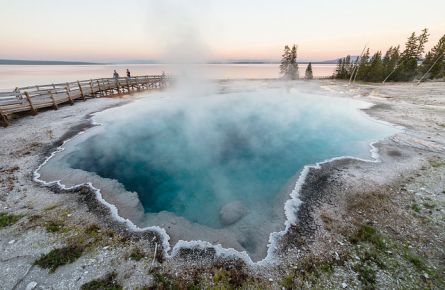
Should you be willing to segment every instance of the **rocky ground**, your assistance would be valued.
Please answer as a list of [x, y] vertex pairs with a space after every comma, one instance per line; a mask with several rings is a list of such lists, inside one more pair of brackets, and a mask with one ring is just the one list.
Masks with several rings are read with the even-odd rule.
[[343, 92], [344, 96], [371, 101], [376, 105], [367, 112], [372, 117], [402, 126], [404, 131], [375, 145], [379, 150], [381, 162], [375, 163], [344, 159], [324, 164], [320, 170], [311, 170], [301, 192], [302, 205], [298, 214], [298, 221], [281, 240], [274, 251], [276, 259], [271, 263], [250, 264], [240, 259], [215, 256], [215, 249], [182, 249], [172, 258], [164, 257], [160, 239], [153, 233], [130, 232], [121, 224], [111, 219], [108, 209], [99, 202], [88, 188], [66, 191], [55, 188], [46, 188], [32, 181], [32, 173], [48, 154], [63, 140], [90, 125], [88, 118], [90, 113], [130, 101], [133, 97], [92, 99], [59, 109], [17, 119], [10, 127], [0, 129], [0, 289], [121, 289], [198, 289], [203, 288], [226, 289], [236, 288], [255, 289], [361, 289], [445, 289], [445, 83], [362, 85], [349, 86], [342, 82], [321, 81], [320, 85], [327, 89]]

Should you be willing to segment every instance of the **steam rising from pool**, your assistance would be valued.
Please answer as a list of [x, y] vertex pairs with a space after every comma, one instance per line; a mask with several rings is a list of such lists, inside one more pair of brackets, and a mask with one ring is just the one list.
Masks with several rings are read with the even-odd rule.
[[[266, 256], [267, 243], [270, 233], [282, 230], [285, 219], [283, 206], [295, 184], [296, 177], [304, 165], [314, 163], [334, 157], [347, 155], [370, 159], [369, 144], [373, 141], [386, 137], [396, 132], [394, 128], [375, 121], [365, 116], [359, 109], [370, 105], [365, 103], [348, 99], [329, 96], [324, 92], [302, 82], [294, 87], [285, 87], [276, 82], [256, 82], [220, 83], [216, 85], [218, 92], [208, 92], [195, 97], [181, 98], [170, 92], [153, 94], [127, 105], [102, 112], [95, 119], [104, 125], [93, 129], [74, 142], [69, 142], [65, 151], [43, 168], [43, 178], [57, 178], [67, 183], [84, 182], [88, 180], [105, 189], [111, 200], [117, 199], [118, 208], [140, 226], [158, 225], [164, 227], [174, 243], [179, 240], [204, 240], [240, 250], [246, 250], [255, 261]], [[136, 198], [124, 198], [136, 192]]]

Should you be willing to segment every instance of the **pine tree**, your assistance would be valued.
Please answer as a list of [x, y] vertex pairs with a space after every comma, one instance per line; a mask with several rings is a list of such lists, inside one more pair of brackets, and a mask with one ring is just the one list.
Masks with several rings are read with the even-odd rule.
[[299, 70], [297, 60], [297, 46], [295, 45], [293, 45], [291, 51], [291, 55], [289, 65], [288, 75], [291, 80], [295, 80], [299, 78]]
[[408, 39], [405, 45], [405, 49], [402, 54], [400, 59], [400, 63], [395, 80], [402, 81], [408, 81], [412, 80], [416, 77], [417, 73], [418, 62], [421, 58], [424, 51], [425, 44], [428, 40], [428, 30], [424, 29], [421, 34], [417, 38], [414, 31]]
[[423, 62], [419, 69], [419, 71], [422, 76], [427, 73], [429, 74], [425, 78], [433, 79], [438, 78], [445, 77], [445, 34], [432, 49], [427, 53]]
[[372, 82], [381, 82], [385, 78], [384, 73], [384, 68], [382, 60], [382, 55], [380, 51], [377, 51], [371, 58], [369, 62], [369, 65], [367, 77], [367, 81]]
[[349, 79], [352, 73], [354, 65], [352, 61], [351, 60], [351, 56], [349, 55], [344, 59], [343, 72], [343, 79]]
[[305, 79], [310, 80], [314, 79], [313, 78], [313, 76], [312, 65], [310, 61], [306, 69], [305, 74]]
[[384, 74], [387, 81], [391, 81], [394, 80], [395, 75], [394, 73], [396, 72], [400, 59], [400, 46], [395, 46], [397, 47], [390, 47], [386, 53], [384, 59], [383, 57]]
[[417, 38], [414, 31], [406, 42], [405, 46], [405, 50], [401, 53], [400, 63], [396, 73], [394, 76], [394, 81], [406, 81], [410, 80], [415, 77], [415, 72], [417, 65]]
[[356, 75], [357, 76], [356, 79], [362, 81], [368, 81], [369, 66], [369, 62], [370, 52], [369, 47], [362, 56], [361, 56], [359, 61], [358, 64]]
[[354, 67], [354, 63], [351, 60], [351, 56], [349, 55], [344, 58], [340, 58], [338, 61], [336, 70], [333, 76], [333, 78], [340, 79], [349, 79], [352, 73]]
[[417, 48], [416, 55], [417, 59], [421, 59], [422, 56], [425, 51], [425, 45], [428, 41], [429, 36], [427, 27], [426, 28], [422, 30], [422, 34], [418, 36], [417, 41]]
[[343, 64], [343, 58], [340, 58], [339, 60], [338, 58], [336, 70], [334, 74], [333, 73], [333, 78], [338, 79], [342, 79], [342, 75], [341, 75]]
[[291, 50], [287, 44], [284, 49], [280, 66], [280, 72], [283, 76], [284, 78], [294, 80], [299, 78], [299, 73], [297, 59], [297, 49], [296, 45], [293, 45]]
[[290, 49], [288, 45], [287, 44], [284, 48], [284, 51], [282, 55], [282, 58], [280, 66], [280, 73], [285, 77], [286, 77], [288, 72], [290, 60]]

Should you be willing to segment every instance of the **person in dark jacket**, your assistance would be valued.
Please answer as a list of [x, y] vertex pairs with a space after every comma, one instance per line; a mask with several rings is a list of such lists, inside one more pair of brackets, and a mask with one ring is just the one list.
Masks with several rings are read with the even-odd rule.
[[116, 70], [114, 70], [113, 77], [114, 79], [118, 79], [119, 77], [119, 75]]

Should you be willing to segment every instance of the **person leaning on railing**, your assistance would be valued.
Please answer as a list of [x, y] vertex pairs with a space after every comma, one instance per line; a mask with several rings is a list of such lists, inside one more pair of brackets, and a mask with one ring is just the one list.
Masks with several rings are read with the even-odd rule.
[[113, 77], [113, 78], [117, 80], [119, 77], [119, 75], [116, 70], [114, 70]]

